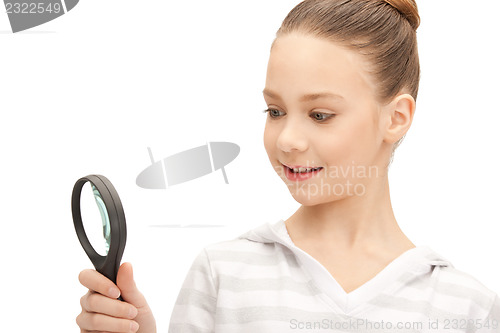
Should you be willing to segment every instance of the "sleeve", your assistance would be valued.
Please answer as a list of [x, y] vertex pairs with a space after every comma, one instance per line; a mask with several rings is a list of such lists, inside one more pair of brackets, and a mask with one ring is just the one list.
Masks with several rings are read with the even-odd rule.
[[498, 295], [496, 295], [489, 313], [487, 317], [482, 321], [481, 325], [476, 332], [481, 333], [500, 333], [500, 299]]
[[178, 295], [170, 320], [168, 333], [214, 333], [217, 298], [217, 289], [215, 285], [211, 266], [206, 249], [203, 249], [197, 256], [188, 272]]

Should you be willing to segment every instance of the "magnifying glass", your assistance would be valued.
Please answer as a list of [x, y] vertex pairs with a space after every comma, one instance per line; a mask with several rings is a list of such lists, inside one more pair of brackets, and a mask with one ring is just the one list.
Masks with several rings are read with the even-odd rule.
[[116, 278], [126, 243], [126, 221], [123, 207], [117, 192], [111, 182], [105, 177], [101, 175], [88, 175], [77, 180], [73, 189], [71, 202], [73, 219], [76, 233], [81, 244], [94, 266], [96, 270], [108, 278], [116, 284]]

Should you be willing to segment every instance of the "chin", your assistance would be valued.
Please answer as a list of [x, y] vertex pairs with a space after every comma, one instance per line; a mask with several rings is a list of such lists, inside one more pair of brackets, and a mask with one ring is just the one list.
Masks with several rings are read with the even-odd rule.
[[332, 198], [326, 198], [323, 196], [319, 194], [311, 194], [310, 192], [291, 189], [290, 192], [293, 198], [299, 203], [304, 206], [315, 206], [321, 204], [322, 204], [333, 201]]
[[[297, 186], [287, 183], [286, 182], [289, 191], [293, 198], [299, 203], [304, 206], [314, 206], [322, 204], [328, 204], [333, 202], [342, 200], [351, 196], [348, 192], [339, 193], [334, 193], [324, 190], [328, 186], [324, 186], [322, 190], [319, 186], [313, 184], [309, 185]], [[318, 186], [320, 188], [318, 191]]]

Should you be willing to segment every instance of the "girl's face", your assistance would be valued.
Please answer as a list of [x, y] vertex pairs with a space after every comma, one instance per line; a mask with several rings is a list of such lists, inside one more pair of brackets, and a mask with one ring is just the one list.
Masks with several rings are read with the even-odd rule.
[[[293, 33], [278, 37], [272, 49], [269, 60], [264, 95], [268, 110], [264, 134], [264, 143], [269, 159], [276, 171], [287, 185], [295, 199], [303, 205], [314, 205], [365, 193], [371, 183], [378, 177], [382, 177], [390, 156], [392, 145], [384, 141], [382, 134], [384, 126], [381, 115], [385, 108], [376, 101], [374, 85], [361, 56], [332, 42], [303, 34]], [[320, 171], [300, 175], [292, 174], [286, 166], [321, 167]]]

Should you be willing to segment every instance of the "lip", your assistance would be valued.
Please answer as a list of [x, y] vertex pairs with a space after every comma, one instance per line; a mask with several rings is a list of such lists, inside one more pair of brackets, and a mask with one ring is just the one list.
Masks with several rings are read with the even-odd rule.
[[[321, 169], [319, 169], [319, 170], [307, 172], [308, 173], [295, 173], [286, 165], [282, 163], [282, 164], [284, 168], [286, 178], [292, 181], [303, 181], [311, 178], [323, 170], [323, 167], [316, 167]], [[302, 167], [307, 168], [304, 166], [293, 166], [293, 168], [298, 168]], [[309, 168], [313, 168], [315, 167], [311, 167]]]
[[282, 165], [291, 169], [298, 168], [320, 168], [320, 166], [309, 166], [293, 165], [287, 165], [283, 163], [281, 163]]

